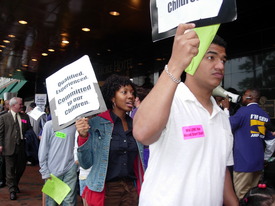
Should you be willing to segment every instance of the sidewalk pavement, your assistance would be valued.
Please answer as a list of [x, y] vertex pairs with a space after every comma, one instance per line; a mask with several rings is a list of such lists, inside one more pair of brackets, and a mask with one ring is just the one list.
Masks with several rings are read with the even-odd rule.
[[[41, 179], [41, 175], [39, 172], [39, 167], [38, 165], [36, 166], [27, 166], [25, 171], [20, 181], [19, 185], [20, 193], [17, 193], [17, 200], [10, 200], [10, 195], [7, 186], [3, 187], [5, 188], [0, 188], [0, 205], [3, 206], [38, 206], [42, 205], [42, 192], [41, 192], [44, 182], [45, 181]], [[81, 199], [78, 195], [77, 204], [77, 206], [82, 206]]]

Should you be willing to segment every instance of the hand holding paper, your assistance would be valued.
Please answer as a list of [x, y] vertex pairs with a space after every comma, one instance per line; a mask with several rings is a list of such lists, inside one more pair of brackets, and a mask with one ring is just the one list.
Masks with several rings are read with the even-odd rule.
[[69, 186], [58, 178], [52, 174], [51, 173], [51, 178], [48, 179], [42, 189], [42, 192], [54, 199], [58, 204], [61, 204], [64, 199], [70, 191], [71, 190]]
[[169, 71], [176, 77], [180, 77], [183, 71], [187, 68], [194, 56], [196, 56], [198, 52], [199, 42], [200, 44], [199, 39], [196, 33], [196, 32], [192, 30], [195, 28], [195, 24], [180, 24], [177, 30], [175, 35], [172, 53], [171, 57], [168, 64]]
[[197, 34], [199, 38], [200, 42], [199, 47], [199, 51], [197, 55], [193, 58], [190, 64], [186, 70], [185, 71], [190, 74], [193, 75], [198, 67], [206, 52], [213, 40], [217, 32], [220, 25], [221, 24], [214, 24], [216, 25], [204, 26], [206, 27], [195, 28], [194, 30]]
[[168, 65], [169, 70], [174, 76], [179, 78], [184, 70], [189, 74], [194, 75], [194, 74], [205, 54], [216, 34], [220, 25], [220, 24], [213, 25], [197, 28], [196, 29], [194, 24], [180, 24], [177, 29], [175, 36], [171, 58], [170, 59]]

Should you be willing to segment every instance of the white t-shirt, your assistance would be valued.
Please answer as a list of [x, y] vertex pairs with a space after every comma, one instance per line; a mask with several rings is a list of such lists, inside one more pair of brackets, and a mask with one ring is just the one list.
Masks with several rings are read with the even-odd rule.
[[213, 98], [210, 99], [213, 103], [213, 111], [211, 115], [196, 99], [184, 83], [180, 83], [177, 88], [172, 105], [168, 122], [159, 140], [150, 146], [150, 156], [147, 171], [146, 169], [139, 202], [139, 206], [221, 206], [223, 202], [223, 194], [225, 171], [227, 165], [233, 165], [232, 148], [233, 142], [233, 138], [228, 117], [218, 106]]
[[[85, 180], [89, 174], [92, 167], [88, 168], [90, 169], [85, 169], [79, 166], [79, 180]], [[74, 153], [74, 160], [77, 161], [78, 161], [77, 151], [78, 147], [78, 142], [77, 142], [79, 134], [77, 130], [75, 133], [75, 138]]]

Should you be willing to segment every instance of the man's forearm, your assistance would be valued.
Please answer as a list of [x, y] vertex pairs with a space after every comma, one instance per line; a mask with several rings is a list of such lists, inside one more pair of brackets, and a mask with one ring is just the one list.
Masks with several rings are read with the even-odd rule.
[[238, 198], [237, 197], [235, 193], [233, 188], [231, 176], [229, 170], [226, 168], [225, 180], [224, 185], [224, 205], [227, 206], [239, 206]]
[[151, 91], [142, 102], [137, 111], [134, 118], [133, 124], [133, 134], [136, 139], [140, 142], [145, 145], [149, 145], [157, 141], [166, 125], [170, 114], [170, 110], [175, 92], [177, 87], [180, 82], [181, 75], [185, 70], [188, 66], [192, 60], [194, 56], [198, 55], [199, 39], [196, 33], [192, 28], [195, 28], [195, 24], [180, 24], [177, 29], [175, 34], [171, 57], [170, 57], [169, 61], [161, 75], [156, 84]]
[[160, 77], [157, 83], [152, 90], [142, 102], [137, 111], [134, 118], [133, 123], [133, 135], [137, 140], [145, 145], [149, 145], [157, 141], [162, 131], [165, 127], [170, 113], [170, 110], [174, 94], [178, 84], [172, 81], [167, 74], [163, 72]]

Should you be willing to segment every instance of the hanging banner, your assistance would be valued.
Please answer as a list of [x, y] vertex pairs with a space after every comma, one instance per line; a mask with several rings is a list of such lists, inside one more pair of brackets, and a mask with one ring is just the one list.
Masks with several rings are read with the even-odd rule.
[[53, 123], [54, 131], [62, 129], [74, 123], [76, 118], [80, 117], [90, 116], [107, 110], [106, 106], [101, 93], [93, 68], [89, 58], [87, 55], [86, 55], [74, 62], [64, 67], [46, 79], [46, 84], [50, 107]]
[[153, 41], [155, 41], [170, 37], [175, 35], [176, 27], [181, 23], [195, 23], [197, 28], [199, 27], [228, 22], [236, 20], [237, 14], [236, 4], [235, 0], [151, 0], [150, 3], [151, 17], [152, 33], [152, 37]]

